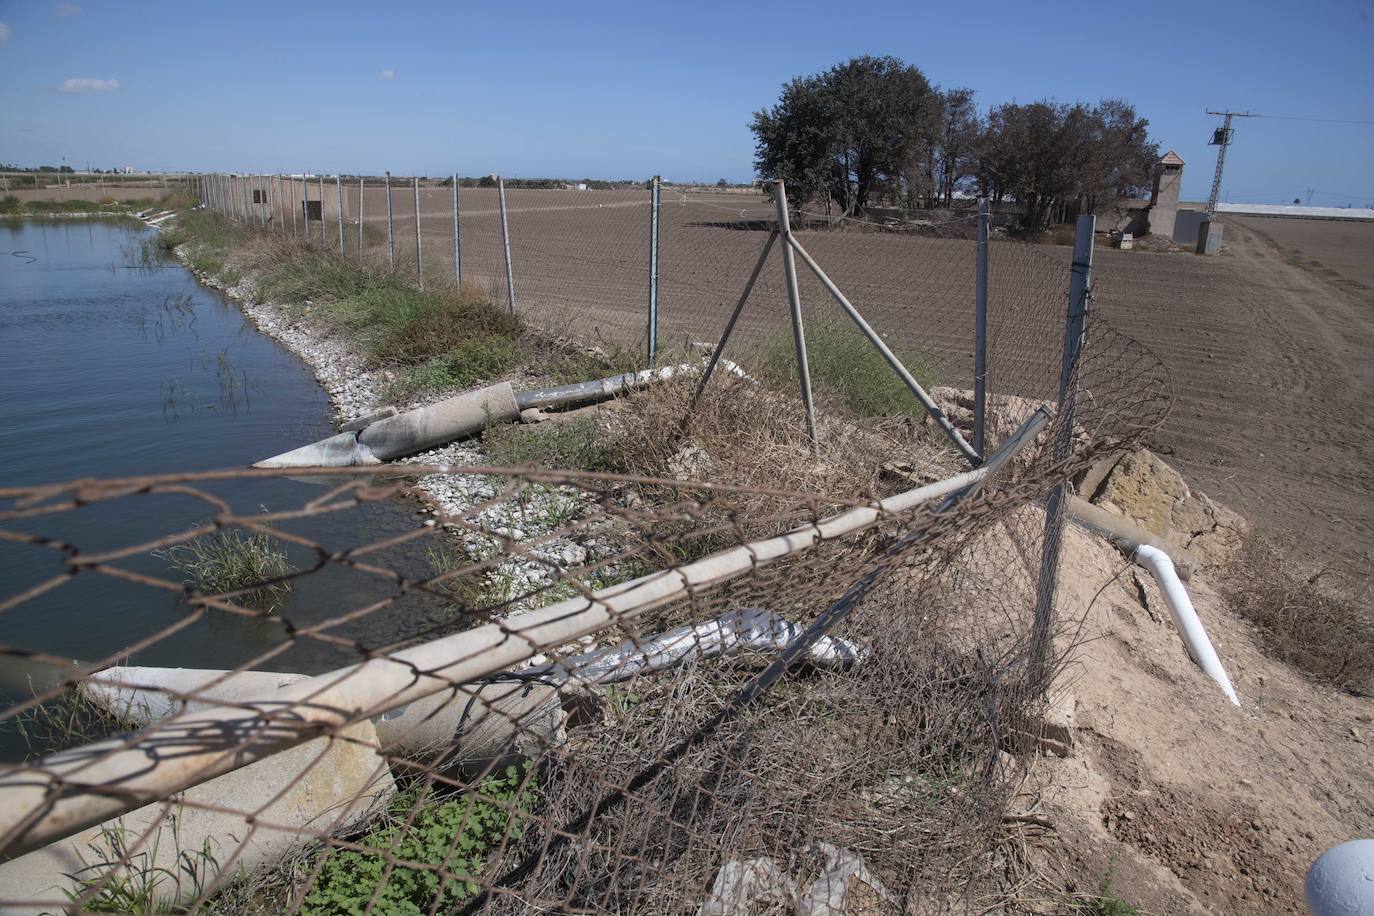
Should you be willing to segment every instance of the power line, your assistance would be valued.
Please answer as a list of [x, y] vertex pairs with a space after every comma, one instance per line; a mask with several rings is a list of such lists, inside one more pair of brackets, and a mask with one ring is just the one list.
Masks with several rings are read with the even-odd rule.
[[1374, 126], [1374, 121], [1370, 120], [1361, 120], [1326, 118], [1321, 118], [1297, 116], [1286, 116], [1264, 115], [1256, 114], [1250, 116], [1257, 117], [1261, 117], [1273, 120], [1283, 120], [1343, 124]]

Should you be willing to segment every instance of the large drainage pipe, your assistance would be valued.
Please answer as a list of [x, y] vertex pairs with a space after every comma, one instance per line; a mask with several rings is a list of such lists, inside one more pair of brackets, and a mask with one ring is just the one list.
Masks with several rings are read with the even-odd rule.
[[700, 371], [696, 365], [681, 365], [629, 373], [569, 385], [516, 392], [506, 382], [458, 395], [438, 403], [398, 414], [391, 410], [346, 425], [339, 434], [263, 460], [252, 466], [266, 468], [359, 466], [376, 464], [480, 433], [490, 425], [518, 421], [522, 410], [601, 401], [683, 373]]
[[1135, 549], [1133, 560], [1150, 572], [1159, 586], [1174, 622], [1193, 661], [1218, 684], [1228, 699], [1236, 706], [1241, 705], [1225, 670], [1167, 553], [1145, 543]]

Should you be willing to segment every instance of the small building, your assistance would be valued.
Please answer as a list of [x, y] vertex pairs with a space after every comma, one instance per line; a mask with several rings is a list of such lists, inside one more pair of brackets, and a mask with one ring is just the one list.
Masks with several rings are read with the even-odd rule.
[[1151, 201], [1148, 217], [1148, 231], [1161, 236], [1172, 238], [1179, 204], [1182, 173], [1185, 162], [1171, 149], [1156, 165]]

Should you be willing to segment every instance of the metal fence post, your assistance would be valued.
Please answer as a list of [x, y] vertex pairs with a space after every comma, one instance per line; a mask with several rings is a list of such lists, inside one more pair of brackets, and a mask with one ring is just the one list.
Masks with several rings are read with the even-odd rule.
[[649, 264], [648, 340], [648, 362], [650, 366], [654, 365], [657, 353], [658, 319], [659, 240], [660, 192], [660, 176], [654, 175], [651, 182], [651, 206]]
[[325, 194], [325, 182], [322, 174], [318, 176], [321, 232], [320, 240], [322, 249], [327, 249], [327, 243], [326, 232], [327, 226], [326, 217], [324, 208]]
[[388, 170], [385, 174], [385, 183], [387, 214], [387, 240], [389, 268], [393, 273], [395, 269], [395, 257], [393, 231], [393, 215], [390, 179], [390, 174]]
[[292, 220], [292, 236], [294, 240], [299, 237], [298, 224], [297, 220], [298, 210], [296, 205], [294, 176], [287, 175], [287, 187], [289, 194], [289, 204], [291, 208]]
[[990, 217], [989, 201], [985, 198], [979, 200], [977, 222], [975, 316], [973, 449], [981, 458], [985, 453], [987, 350], [987, 315], [989, 267], [988, 241]]
[[282, 191], [281, 187], [280, 176], [274, 174], [272, 181], [272, 194], [276, 208], [279, 234], [284, 235], [285, 231], [284, 218], [284, 208], [282, 198]]
[[339, 253], [342, 257], [345, 252], [344, 219], [344, 200], [342, 192], [341, 176], [336, 174], [336, 199], [338, 214]]
[[424, 285], [420, 217], [420, 205], [418, 176], [413, 176], [413, 189], [415, 236], [417, 263], [417, 276], [419, 289], [423, 291]]
[[455, 172], [453, 176], [453, 216], [454, 238], [455, 272], [455, 285], [461, 287], [462, 278], [461, 271], [460, 217], [459, 188], [459, 175]]
[[507, 218], [507, 212], [505, 196], [504, 179], [498, 176], [498, 190], [503, 244], [507, 277], [509, 306], [513, 314], [516, 308], [516, 302], [513, 284], [513, 274]]
[[791, 234], [785, 183], [782, 179], [776, 179], [773, 188], [780, 238], [782, 242], [781, 248], [802, 397], [805, 410], [807, 433], [814, 446], [818, 441], [815, 428], [815, 420], [803, 323], [793, 250], [789, 242]]
[[[1076, 390], [1073, 377], [1085, 334], [1087, 305], [1090, 286], [1095, 216], [1085, 213], [1077, 218], [1059, 389], [1055, 434], [1052, 446], [1052, 466], [1058, 466], [1068, 459], [1072, 444]], [[1046, 502], [1041, 558], [1034, 616], [1029, 688], [1037, 695], [1050, 687], [1047, 681], [1049, 657], [1053, 635], [1052, 627], [1063, 532], [1065, 525], [1063, 482], [1051, 489]]]
[[264, 175], [260, 174], [257, 177], [257, 205], [256, 207], [258, 218], [259, 229], [265, 229], [267, 225], [267, 195]]
[[359, 180], [358, 203], [357, 219], [358, 231], [357, 253], [360, 262], [363, 256], [363, 227], [364, 205], [365, 178], [360, 175]]

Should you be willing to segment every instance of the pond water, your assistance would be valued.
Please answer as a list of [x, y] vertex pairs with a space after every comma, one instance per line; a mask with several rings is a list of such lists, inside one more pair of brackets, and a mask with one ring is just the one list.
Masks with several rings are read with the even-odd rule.
[[[199, 285], [179, 263], [144, 246], [153, 231], [134, 221], [24, 221], [0, 222], [0, 487], [26, 486], [70, 480], [234, 468], [332, 433], [328, 399], [306, 366], [281, 346], [263, 335], [222, 295]], [[16, 651], [41, 653], [87, 664], [120, 658], [138, 664], [196, 668], [256, 667], [267, 670], [315, 673], [357, 660], [361, 652], [443, 626], [448, 610], [437, 599], [414, 595], [330, 631], [329, 640], [292, 638], [292, 632], [395, 594], [396, 585], [384, 577], [332, 564], [297, 581], [274, 613], [250, 618], [212, 609], [196, 619], [181, 594], [87, 571], [0, 614], [0, 700], [6, 707], [57, 681], [56, 665], [21, 658]], [[141, 544], [207, 521], [216, 513], [211, 504], [180, 493], [125, 497], [58, 514], [0, 523], [0, 529], [61, 539], [87, 553]], [[341, 552], [417, 528], [416, 503], [392, 497], [336, 513], [283, 522], [278, 528]], [[283, 477], [219, 481], [205, 488], [241, 513], [295, 509], [337, 485]], [[39, 585], [64, 570], [60, 551], [0, 540], [0, 601]], [[414, 576], [431, 572], [424, 540], [370, 554], [367, 561]], [[111, 562], [119, 570], [180, 581], [182, 574], [151, 550]], [[0, 756], [11, 760], [24, 752], [6, 722], [0, 722]], [[300, 569], [316, 562], [311, 550], [290, 544], [287, 558]]]

